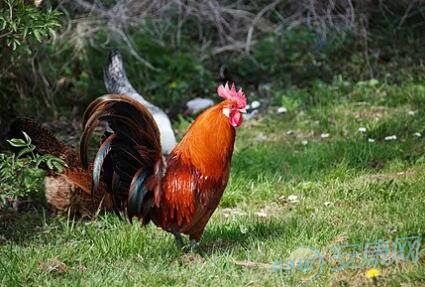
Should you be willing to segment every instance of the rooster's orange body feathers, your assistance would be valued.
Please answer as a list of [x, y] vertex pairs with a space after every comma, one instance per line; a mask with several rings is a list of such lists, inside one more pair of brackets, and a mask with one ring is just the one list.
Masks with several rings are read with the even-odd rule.
[[222, 113], [223, 103], [211, 108], [203, 113], [190, 128], [185, 136], [172, 152], [167, 163], [167, 172], [161, 182], [162, 196], [159, 205], [153, 209], [151, 218], [156, 224], [171, 232], [189, 234], [194, 240], [199, 240], [206, 224], [214, 211], [217, 207], [228, 181], [231, 159], [235, 137], [235, 130], [229, 124], [227, 119]]

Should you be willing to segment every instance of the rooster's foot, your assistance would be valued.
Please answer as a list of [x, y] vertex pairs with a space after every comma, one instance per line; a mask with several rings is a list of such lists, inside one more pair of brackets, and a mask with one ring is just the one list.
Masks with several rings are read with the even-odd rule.
[[190, 252], [195, 253], [197, 253], [199, 248], [199, 244], [198, 241], [197, 241], [193, 239], [190, 242]]
[[196, 240], [192, 239], [191, 239], [189, 244], [184, 245], [181, 249], [186, 253], [198, 253], [199, 249], [199, 244]]

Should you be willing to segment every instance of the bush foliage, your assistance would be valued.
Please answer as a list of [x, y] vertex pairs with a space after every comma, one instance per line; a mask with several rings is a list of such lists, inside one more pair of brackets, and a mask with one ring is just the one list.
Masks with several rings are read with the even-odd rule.
[[0, 207], [21, 198], [25, 198], [30, 196], [34, 198], [40, 197], [42, 188], [43, 180], [45, 174], [43, 166], [47, 167], [48, 170], [59, 171], [59, 172], [63, 170], [64, 162], [59, 158], [49, 155], [39, 155], [34, 153], [35, 147], [32, 143], [30, 137], [24, 132], [24, 139], [12, 139], [7, 141], [16, 151], [16, 153], [10, 154], [0, 154]]
[[131, 83], [146, 97], [169, 112], [173, 117], [182, 112], [185, 101], [196, 96], [211, 96], [218, 81], [220, 68], [227, 67], [227, 80], [235, 81], [246, 89], [254, 92], [259, 97], [271, 96], [260, 88], [267, 83], [280, 90], [299, 88], [315, 89], [318, 80], [330, 83], [339, 76], [346, 80], [360, 81], [374, 78], [390, 82], [408, 77], [413, 80], [423, 79], [422, 49], [424, 20], [421, 12], [425, 7], [423, 1], [403, 1], [383, 7], [369, 1], [359, 1], [354, 5], [342, 5], [340, 1], [323, 2], [263, 1], [242, 4], [234, 1], [218, 1], [213, 5], [206, 1], [169, 1], [169, 5], [153, 0], [136, 1], [129, 3], [122, 1], [103, 1], [104, 6], [85, 1], [35, 1], [43, 3], [38, 7], [29, 1], [7, 0], [0, 7], [0, 39], [7, 44], [1, 47], [0, 94], [0, 125], [16, 114], [38, 117], [43, 120], [66, 118], [81, 113], [87, 103], [105, 92], [102, 70], [110, 47], [118, 47], [123, 51], [125, 64]]

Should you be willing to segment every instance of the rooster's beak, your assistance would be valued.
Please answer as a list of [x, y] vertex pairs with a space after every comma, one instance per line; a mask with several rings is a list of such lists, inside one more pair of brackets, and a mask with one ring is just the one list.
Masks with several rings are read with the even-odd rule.
[[239, 112], [243, 113], [243, 114], [247, 113], [247, 112], [246, 108], [242, 108], [244, 109], [239, 109]]

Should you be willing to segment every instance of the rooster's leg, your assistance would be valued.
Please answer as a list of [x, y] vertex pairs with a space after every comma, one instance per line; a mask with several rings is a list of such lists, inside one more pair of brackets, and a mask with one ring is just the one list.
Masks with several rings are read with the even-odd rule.
[[177, 247], [181, 249], [184, 245], [183, 239], [180, 233], [176, 232], [172, 234], [176, 237], [175, 238]]

